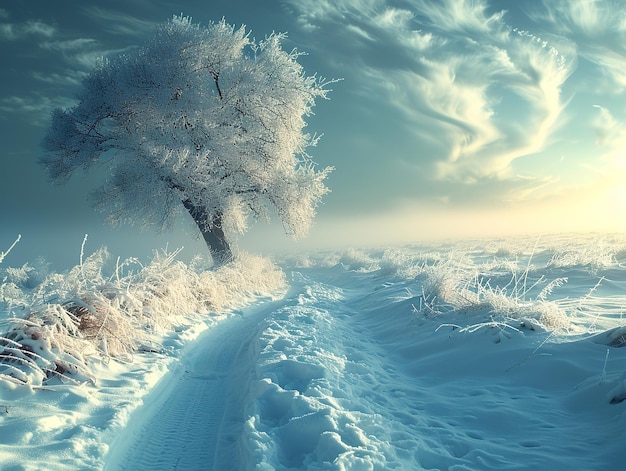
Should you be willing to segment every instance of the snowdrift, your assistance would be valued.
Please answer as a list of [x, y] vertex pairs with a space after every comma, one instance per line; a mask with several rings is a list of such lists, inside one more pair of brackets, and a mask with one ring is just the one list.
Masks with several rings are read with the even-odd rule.
[[[234, 266], [209, 273], [201, 260], [187, 266], [174, 260], [175, 254], [158, 254], [145, 268], [136, 261], [114, 262], [99, 250], [65, 275], [44, 274], [44, 267], [1, 268], [5, 340], [0, 383], [0, 425], [3, 431], [0, 460], [3, 469], [69, 469], [152, 470], [159, 469], [384, 470], [619, 469], [626, 459], [626, 327], [622, 316], [626, 300], [626, 245], [622, 239], [605, 236], [585, 239], [571, 237], [491, 241], [325, 252], [287, 257], [273, 263], [246, 255]], [[79, 327], [83, 315], [92, 323], [86, 330]]]

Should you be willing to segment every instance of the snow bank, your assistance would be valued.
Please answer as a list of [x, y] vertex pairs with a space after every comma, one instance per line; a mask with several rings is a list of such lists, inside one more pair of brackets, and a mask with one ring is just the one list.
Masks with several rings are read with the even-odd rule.
[[[619, 263], [614, 259], [599, 264], [572, 253], [571, 262], [555, 267], [555, 249], [533, 246], [509, 259], [459, 247], [449, 252], [417, 248], [383, 251], [349, 251], [288, 259], [292, 268], [291, 295], [260, 327], [252, 361], [256, 365], [245, 389], [245, 426], [238, 444], [239, 469], [289, 470], [490, 469], [598, 469], [623, 463], [624, 409], [615, 407], [626, 400], [623, 364], [624, 327], [615, 327], [590, 338], [589, 331], [620, 322], [619, 314], [626, 298], [611, 299], [597, 296], [597, 283]], [[586, 272], [586, 279], [575, 278], [575, 286], [568, 286], [566, 274], [574, 268]], [[575, 304], [569, 296], [582, 292]]]
[[26, 265], [20, 270], [6, 269], [2, 291], [5, 299], [3, 308], [13, 313], [19, 308], [28, 313], [23, 317], [11, 316], [3, 320], [6, 332], [0, 339], [0, 377], [35, 386], [64, 383], [96, 382], [89, 363], [111, 358], [129, 362], [137, 351], [158, 350], [155, 334], [162, 334], [179, 325], [196, 321], [203, 315], [240, 305], [258, 295], [277, 289], [284, 284], [283, 274], [268, 261], [260, 258], [243, 255], [234, 263], [215, 271], [198, 270], [198, 262], [189, 266], [175, 259], [178, 253], [156, 253], [149, 265], [143, 266], [136, 260], [117, 261], [111, 273], [105, 273], [110, 256], [103, 247], [88, 257], [66, 274], [50, 274], [35, 289], [28, 289], [31, 270]]

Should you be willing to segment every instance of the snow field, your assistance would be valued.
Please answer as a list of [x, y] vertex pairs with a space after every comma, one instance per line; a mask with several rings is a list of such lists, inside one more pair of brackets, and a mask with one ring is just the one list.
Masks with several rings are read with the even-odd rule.
[[[429, 266], [414, 267], [410, 279], [399, 277], [386, 260], [374, 267], [368, 257], [358, 257], [353, 251], [348, 258], [358, 270], [344, 270], [329, 262], [329, 269], [315, 268], [308, 262], [293, 275], [292, 290], [298, 285], [302, 291], [269, 319], [259, 345], [259, 356], [247, 427], [248, 448], [254, 450], [262, 469], [597, 469], [624, 461], [625, 415], [623, 408], [614, 408], [624, 397], [626, 352], [605, 345], [622, 346], [623, 328], [609, 331], [594, 339], [585, 334], [592, 323], [611, 323], [608, 307], [615, 304], [616, 299], [580, 297], [577, 307], [558, 299], [547, 300], [556, 286], [534, 272], [543, 270], [528, 264], [507, 293], [508, 280], [492, 287], [478, 283], [452, 283]], [[577, 265], [564, 267], [570, 273], [588, 273], [570, 292], [590, 284], [589, 267]], [[444, 298], [426, 307], [428, 286]], [[456, 292], [456, 301], [448, 294], [444, 290]], [[605, 370], [613, 371], [610, 379]]]
[[[269, 299], [280, 285], [265, 264], [251, 262], [221, 275], [225, 283], [209, 289], [226, 294], [220, 313], [203, 317], [194, 312], [149, 338], [152, 351], [136, 351], [131, 358], [93, 358], [87, 363], [93, 382], [49, 380], [44, 384], [25, 384], [0, 378], [0, 458], [1, 469], [122, 469], [353, 470], [436, 470], [619, 469], [626, 459], [626, 331], [622, 319], [626, 285], [624, 252], [614, 243], [591, 256], [586, 253], [602, 244], [540, 245], [533, 241], [530, 247], [412, 247], [390, 250], [354, 250], [295, 257], [281, 262], [289, 290]], [[172, 279], [171, 293], [182, 293], [185, 281]], [[177, 295], [175, 305], [185, 306]]]

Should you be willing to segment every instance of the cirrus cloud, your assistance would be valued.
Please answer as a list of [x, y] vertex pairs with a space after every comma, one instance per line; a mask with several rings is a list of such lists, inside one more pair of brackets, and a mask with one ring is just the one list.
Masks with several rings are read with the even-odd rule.
[[[291, 4], [298, 12], [300, 22], [321, 41], [332, 41], [339, 53], [361, 65], [346, 81], [356, 84], [381, 110], [391, 107], [401, 111], [416, 144], [427, 140], [432, 143], [428, 154], [421, 153], [418, 147], [414, 153], [397, 158], [419, 161], [422, 169], [428, 164], [438, 179], [474, 185], [490, 179], [523, 181], [527, 187], [533, 179], [529, 176], [521, 177], [514, 169], [514, 161], [543, 150], [564, 118], [568, 97], [563, 97], [562, 87], [577, 66], [576, 51], [571, 43], [560, 41], [559, 49], [530, 32], [519, 30], [506, 23], [505, 11], [494, 11], [486, 1], [449, 0], [438, 2], [411, 0], [392, 4], [383, 0], [335, 1], [292, 0]], [[545, 187], [544, 176], [537, 178], [537, 187]], [[363, 32], [356, 38], [356, 30]]]
[[[0, 23], [0, 38], [11, 41], [19, 40], [30, 36], [49, 37], [53, 37], [57, 32], [55, 27], [47, 24], [39, 20], [31, 20], [21, 23]], [[8, 17], [7, 13], [4, 18]]]
[[[605, 75], [612, 85], [614, 93], [621, 93], [626, 84], [626, 68], [624, 67], [626, 59], [626, 5], [620, 0], [553, 0], [542, 2], [530, 10], [529, 14], [541, 27], [558, 32], [576, 43], [580, 55], [598, 67], [599, 73]], [[610, 91], [610, 87], [600, 84], [603, 93]]]

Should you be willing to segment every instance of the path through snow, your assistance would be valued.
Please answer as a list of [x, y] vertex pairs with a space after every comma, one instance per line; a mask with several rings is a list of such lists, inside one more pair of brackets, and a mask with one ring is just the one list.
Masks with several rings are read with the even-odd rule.
[[[444, 321], [416, 315], [411, 307], [420, 300], [412, 294], [416, 281], [395, 278], [379, 272], [359, 273], [340, 267], [292, 271], [290, 291], [283, 299], [253, 307], [212, 327], [184, 349], [181, 358], [130, 418], [128, 426], [110, 447], [106, 469], [153, 470], [371, 470], [444, 469], [451, 470], [554, 469], [599, 469], [624, 460], [622, 407], [609, 404], [607, 394], [620, 382], [618, 376], [596, 379], [604, 359], [606, 371], [622, 371], [625, 349], [614, 349], [609, 360], [606, 347], [589, 340], [550, 342], [551, 333], [517, 330], [502, 332], [502, 327], [488, 325], [464, 333], [449, 327], [438, 329]], [[448, 321], [478, 322], [468, 312]]]
[[[131, 415], [128, 425], [112, 444], [105, 469], [146, 471], [178, 469], [231, 469], [233, 458], [228, 452], [242, 428], [240, 384], [242, 378], [249, 374], [250, 363], [243, 358], [257, 335], [257, 325], [267, 314], [275, 303], [268, 304], [226, 319], [201, 334], [199, 338], [185, 348], [182, 358], [143, 401], [143, 405]], [[226, 461], [231, 460], [227, 468], [213, 464]]]

